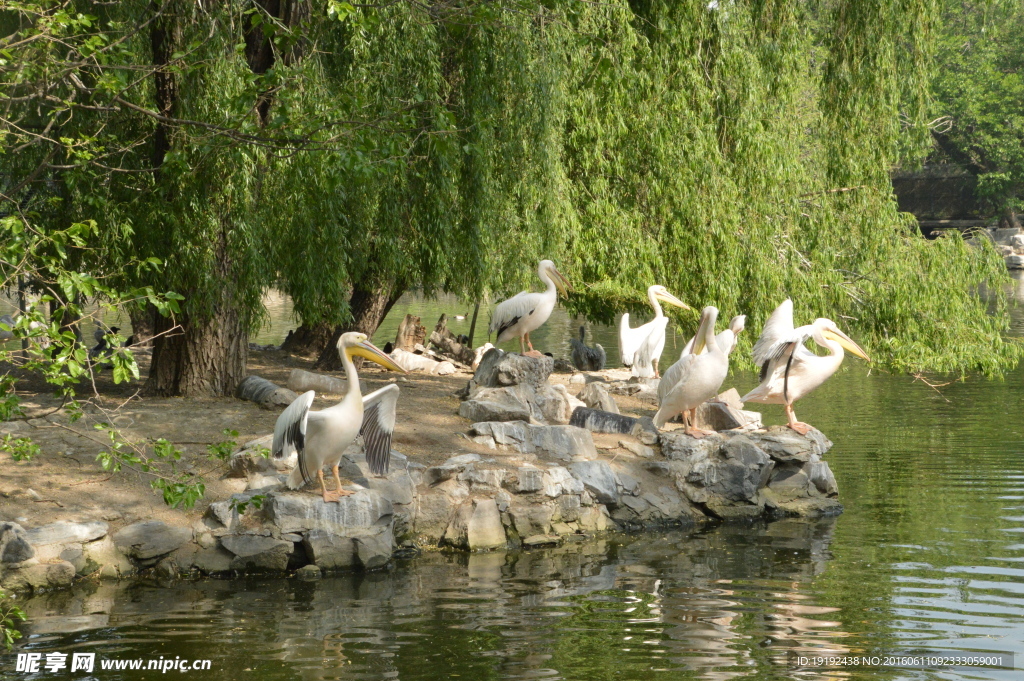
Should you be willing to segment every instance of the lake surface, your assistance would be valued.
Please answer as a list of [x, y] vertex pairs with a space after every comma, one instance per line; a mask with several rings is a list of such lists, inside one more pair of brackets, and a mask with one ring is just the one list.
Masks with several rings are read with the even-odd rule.
[[[936, 390], [909, 377], [871, 373], [865, 364], [848, 358], [843, 371], [796, 408], [800, 418], [820, 427], [836, 444], [827, 457], [838, 481], [846, 513], [834, 519], [706, 527], [699, 530], [612, 536], [553, 549], [512, 554], [422, 555], [381, 573], [344, 575], [309, 583], [292, 580], [205, 581], [173, 584], [93, 585], [28, 601], [32, 618], [20, 651], [94, 652], [98, 659], [210, 659], [211, 672], [191, 672], [192, 677], [227, 679], [423, 679], [560, 679], [585, 681], [631, 679], [1020, 679], [1021, 671], [986, 669], [819, 668], [795, 663], [800, 655], [976, 654], [1015, 652], [1024, 664], [1024, 368], [995, 381], [974, 378]], [[99, 671], [69, 676], [101, 680], [156, 678], [159, 673]], [[12, 655], [0, 655], [0, 679], [54, 678], [56, 674], [18, 675]], [[756, 383], [753, 374], [741, 373], [726, 380], [743, 391]], [[614, 329], [597, 329], [597, 337], [613, 355]], [[575, 323], [566, 317], [550, 333], [566, 335]], [[782, 423], [781, 409], [767, 406], [766, 422]], [[1013, 334], [1024, 334], [1024, 315], [1015, 310]], [[432, 309], [422, 315], [429, 329], [437, 319]]]

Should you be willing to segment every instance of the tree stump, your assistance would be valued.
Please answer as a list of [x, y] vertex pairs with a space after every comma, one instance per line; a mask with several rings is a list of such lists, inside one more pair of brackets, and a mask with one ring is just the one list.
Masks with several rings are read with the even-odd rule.
[[418, 316], [407, 314], [400, 324], [395, 341], [395, 348], [401, 349], [412, 353], [417, 344], [424, 344], [426, 337], [426, 328], [420, 324], [421, 318]]
[[475, 358], [475, 354], [472, 348], [459, 342], [455, 335], [446, 328], [447, 322], [447, 314], [442, 314], [434, 330], [430, 336], [430, 342], [435, 346], [445, 355], [464, 365], [472, 366]]

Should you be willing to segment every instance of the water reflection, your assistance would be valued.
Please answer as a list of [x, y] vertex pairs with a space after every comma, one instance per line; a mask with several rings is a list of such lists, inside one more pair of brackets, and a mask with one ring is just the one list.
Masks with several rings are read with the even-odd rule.
[[[88, 584], [72, 592], [36, 597], [25, 604], [31, 622], [25, 629], [27, 650], [97, 653], [98, 658], [210, 657], [218, 678], [317, 679], [551, 678], [562, 679], [642, 678], [657, 672], [728, 680], [754, 671], [785, 676], [788, 650], [842, 650], [839, 624], [814, 617], [832, 610], [815, 604], [809, 590], [814, 577], [824, 571], [836, 519], [813, 523], [793, 521], [636, 537], [617, 536], [548, 550], [515, 554], [425, 555], [385, 573], [343, 575], [311, 583], [294, 580], [205, 581], [164, 586]], [[102, 679], [131, 678], [106, 671]]]

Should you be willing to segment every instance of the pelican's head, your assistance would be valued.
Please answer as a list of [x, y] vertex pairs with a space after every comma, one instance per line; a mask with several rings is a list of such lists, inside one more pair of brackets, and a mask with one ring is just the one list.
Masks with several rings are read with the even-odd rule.
[[832, 320], [825, 318], [820, 318], [814, 321], [814, 326], [823, 339], [836, 342], [849, 352], [867, 361], [871, 361], [862, 348], [848, 336], [838, 328], [838, 327]]
[[409, 372], [400, 366], [393, 360], [370, 342], [367, 335], [360, 332], [348, 332], [341, 335], [337, 344], [339, 352], [347, 355], [350, 359], [355, 356], [363, 357], [380, 365], [389, 370], [407, 373]]
[[549, 260], [543, 260], [539, 263], [538, 274], [544, 280], [545, 275], [551, 279], [563, 296], [568, 294], [566, 293], [572, 290], [572, 286], [569, 282], [557, 269], [553, 261]]
[[669, 292], [664, 286], [658, 285], [654, 285], [649, 288], [649, 295], [653, 296], [656, 299], [671, 305], [685, 309], [692, 309]]
[[737, 337], [745, 328], [746, 315], [739, 315], [732, 318], [730, 322], [729, 328]]

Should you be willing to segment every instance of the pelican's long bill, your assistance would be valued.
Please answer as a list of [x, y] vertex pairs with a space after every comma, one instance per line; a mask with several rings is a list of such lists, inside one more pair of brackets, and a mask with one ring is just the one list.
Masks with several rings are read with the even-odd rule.
[[837, 329], [826, 329], [823, 333], [824, 336], [839, 343], [845, 350], [867, 361], [871, 361], [862, 348], [843, 332]]
[[570, 283], [556, 268], [552, 267], [551, 271], [556, 288], [561, 292], [563, 296], [573, 289], [572, 285]]
[[368, 341], [365, 341], [349, 347], [347, 351], [350, 356], [359, 356], [374, 362], [389, 370], [404, 373], [409, 372], [399, 365], [391, 358]]
[[706, 309], [701, 313], [698, 327], [694, 337], [694, 344], [692, 350], [692, 355], [701, 355], [706, 347], [706, 327], [709, 321], [710, 316], [707, 312]]
[[666, 291], [655, 294], [656, 298], [666, 303], [688, 310], [693, 309], [668, 292]]

